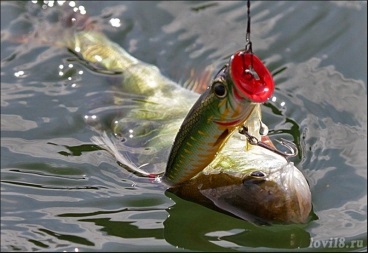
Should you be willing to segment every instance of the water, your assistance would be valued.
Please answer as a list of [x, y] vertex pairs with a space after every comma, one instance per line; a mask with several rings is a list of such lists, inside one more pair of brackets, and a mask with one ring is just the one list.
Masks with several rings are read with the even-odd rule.
[[[253, 49], [274, 75], [276, 86], [275, 94], [263, 108], [264, 119], [273, 138], [285, 137], [294, 139], [301, 154], [293, 160], [309, 181], [312, 193], [314, 212], [319, 218], [304, 225], [260, 227], [181, 199], [166, 191], [162, 186], [138, 179], [119, 167], [114, 159], [91, 144], [90, 138], [101, 128], [108, 128], [111, 118], [130, 106], [112, 107], [110, 87], [117, 81], [115, 77], [103, 75], [89, 69], [64, 49], [40, 43], [24, 42], [34, 27], [39, 27], [36, 17], [40, 17], [46, 27], [50, 29], [49, 39], [59, 34], [54, 15], [42, 13], [51, 10], [45, 4], [44, 11], [31, 3], [1, 2], [1, 251], [254, 251], [294, 249], [305, 251], [338, 250], [365, 251], [367, 238], [367, 7], [366, 1], [310, 2], [292, 2], [261, 1], [251, 3]], [[98, 28], [136, 57], [159, 67], [163, 74], [182, 84], [192, 76], [198, 77], [204, 70], [213, 75], [227, 60], [234, 51], [244, 47], [246, 16], [245, 2], [114, 2], [78, 2], [76, 6], [83, 6]], [[112, 18], [121, 20], [119, 28], [110, 24]]]

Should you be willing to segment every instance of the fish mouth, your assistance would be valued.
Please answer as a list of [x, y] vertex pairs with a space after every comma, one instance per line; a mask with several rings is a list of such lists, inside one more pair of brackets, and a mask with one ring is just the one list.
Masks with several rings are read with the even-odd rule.
[[241, 125], [249, 119], [253, 113], [257, 108], [256, 104], [252, 103], [250, 104], [244, 108], [243, 108], [241, 113], [236, 116], [238, 117], [233, 120], [229, 121], [218, 119], [214, 119], [213, 122], [218, 125], [220, 126], [227, 127], [236, 127]]
[[229, 121], [221, 122], [223, 121], [214, 120], [213, 122], [219, 125], [227, 127], [234, 126], [238, 126], [242, 120], [238, 119], [237, 120]]

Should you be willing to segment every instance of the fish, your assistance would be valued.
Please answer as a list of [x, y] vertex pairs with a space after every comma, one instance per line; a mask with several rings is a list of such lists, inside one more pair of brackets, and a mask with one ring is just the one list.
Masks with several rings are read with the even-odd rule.
[[[138, 109], [132, 109], [122, 117], [114, 119], [111, 125], [111, 131], [114, 137], [125, 137], [128, 131], [134, 130], [143, 136], [148, 132], [153, 132], [156, 136], [146, 141], [143, 148], [153, 147], [167, 155], [167, 163], [156, 164], [154, 157], [142, 159], [138, 166], [122, 153], [119, 142], [105, 132], [92, 138], [92, 142], [110, 152], [123, 167], [140, 176], [154, 178], [154, 182], [159, 182], [167, 185], [167, 190], [184, 199], [192, 201], [213, 209], [256, 224], [273, 224], [308, 223], [312, 209], [311, 192], [307, 181], [302, 172], [293, 163], [279, 153], [262, 145], [254, 145], [238, 130], [245, 126], [248, 134], [257, 140], [262, 140], [260, 132], [265, 126], [261, 118], [261, 104], [269, 98], [273, 91], [273, 85], [254, 86], [252, 82], [259, 82], [259, 76], [238, 77], [244, 70], [244, 63], [255, 62], [256, 74], [262, 73], [261, 77], [272, 78], [269, 73], [259, 67], [263, 65], [257, 57], [242, 50], [236, 51], [225, 65], [208, 84], [208, 87], [202, 95], [187, 89], [161, 74], [157, 67], [139, 60], [130, 54], [117, 43], [112, 41], [102, 33], [93, 29], [81, 30], [69, 29], [57, 42], [57, 46], [65, 47], [88, 66], [111, 73], [118, 74], [122, 77], [121, 84], [116, 86], [119, 91], [133, 95], [143, 96], [144, 100]], [[157, 171], [153, 173], [144, 169], [146, 165], [158, 166]], [[270, 80], [261, 80], [268, 84]], [[115, 103], [121, 102], [117, 97]], [[134, 129], [128, 124], [134, 124]]]

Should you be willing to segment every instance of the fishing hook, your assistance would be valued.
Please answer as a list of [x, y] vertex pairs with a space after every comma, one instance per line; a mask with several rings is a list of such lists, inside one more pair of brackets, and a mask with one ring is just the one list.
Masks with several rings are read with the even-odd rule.
[[239, 129], [239, 133], [245, 135], [249, 144], [254, 145], [256, 145], [267, 149], [284, 157], [287, 159], [287, 158], [296, 156], [298, 154], [298, 150], [295, 144], [292, 142], [288, 140], [281, 138], [281, 140], [275, 140], [290, 151], [289, 153], [283, 152], [263, 142], [259, 141], [256, 137], [251, 135], [248, 132], [248, 128], [245, 126], [241, 126], [243, 127]]

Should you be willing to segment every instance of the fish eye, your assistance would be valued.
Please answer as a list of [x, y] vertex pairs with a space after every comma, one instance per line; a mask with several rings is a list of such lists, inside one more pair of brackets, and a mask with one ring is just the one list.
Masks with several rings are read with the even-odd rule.
[[227, 92], [226, 88], [224, 84], [220, 82], [216, 82], [213, 84], [213, 88], [215, 95], [216, 93], [216, 96], [220, 98], [224, 98], [226, 96]]
[[263, 172], [259, 171], [253, 171], [250, 175], [250, 176], [255, 177], [265, 177], [265, 174]]

